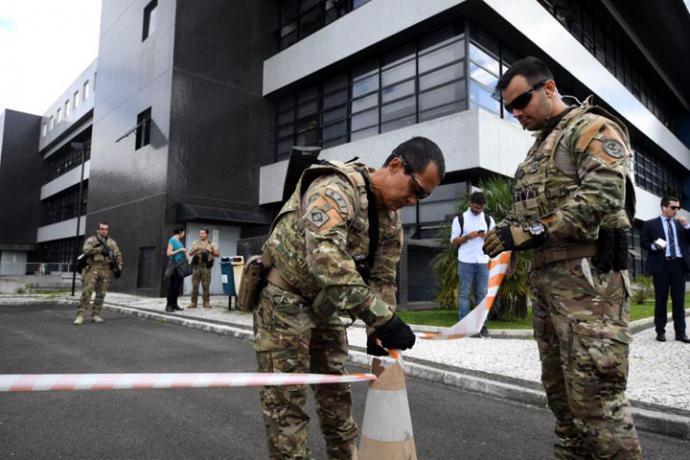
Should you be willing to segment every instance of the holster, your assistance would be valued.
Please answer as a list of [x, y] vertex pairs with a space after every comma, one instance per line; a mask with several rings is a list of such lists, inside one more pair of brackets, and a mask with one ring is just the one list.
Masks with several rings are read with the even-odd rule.
[[253, 312], [258, 306], [259, 293], [265, 285], [265, 279], [266, 269], [262, 261], [262, 255], [254, 255], [248, 259], [243, 269], [242, 276], [237, 294], [237, 306], [239, 310], [247, 312]]

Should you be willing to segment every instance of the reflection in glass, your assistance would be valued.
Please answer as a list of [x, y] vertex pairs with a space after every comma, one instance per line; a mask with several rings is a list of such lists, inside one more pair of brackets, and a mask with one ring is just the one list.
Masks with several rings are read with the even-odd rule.
[[382, 89], [382, 102], [384, 103], [409, 95], [414, 94], [415, 88], [415, 83], [413, 79], [409, 81]]
[[382, 106], [381, 110], [382, 122], [385, 122], [405, 116], [414, 114], [416, 106], [414, 97], [410, 97]]
[[464, 58], [464, 41], [460, 40], [451, 44], [430, 52], [419, 57], [419, 72], [422, 73], [457, 60]]
[[419, 108], [421, 112], [439, 106], [466, 98], [464, 82], [460, 81], [428, 91], [419, 95]]
[[420, 77], [419, 81], [420, 91], [424, 91], [430, 88], [464, 77], [464, 68], [462, 60], [461, 62], [454, 64], [448, 66]]
[[470, 45], [470, 59], [477, 64], [489, 71], [495, 75], [499, 75], [499, 64], [497, 60], [479, 48], [472, 42]]
[[492, 74], [474, 64], [475, 63], [470, 63], [470, 75], [472, 79], [482, 84], [486, 87], [493, 90], [498, 82], [498, 78]]

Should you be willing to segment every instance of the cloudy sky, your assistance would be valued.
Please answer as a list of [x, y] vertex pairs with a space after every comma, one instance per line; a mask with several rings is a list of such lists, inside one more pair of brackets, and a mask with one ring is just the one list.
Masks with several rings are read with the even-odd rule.
[[42, 115], [70, 84], [97, 56], [101, 5], [100, 0], [0, 0], [0, 110], [7, 108]]

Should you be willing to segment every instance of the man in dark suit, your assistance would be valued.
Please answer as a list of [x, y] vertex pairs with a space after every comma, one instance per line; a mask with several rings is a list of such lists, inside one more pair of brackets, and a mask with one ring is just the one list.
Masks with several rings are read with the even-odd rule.
[[642, 230], [641, 241], [641, 246], [649, 251], [646, 263], [646, 271], [652, 275], [655, 289], [655, 312], [654, 319], [657, 336], [656, 341], [665, 342], [665, 328], [667, 320], [667, 305], [669, 290], [671, 294], [672, 304], [672, 314], [676, 340], [686, 343], [690, 343], [686, 333], [684, 303], [686, 275], [690, 269], [690, 223], [682, 216], [675, 217], [680, 208], [679, 201], [676, 197], [669, 196], [663, 198], [661, 202], [661, 216], [645, 222]]

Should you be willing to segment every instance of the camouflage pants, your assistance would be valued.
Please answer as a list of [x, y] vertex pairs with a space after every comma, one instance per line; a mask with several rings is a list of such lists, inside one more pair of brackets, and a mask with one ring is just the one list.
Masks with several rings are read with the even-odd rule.
[[562, 459], [641, 459], [641, 451], [628, 400], [625, 394], [628, 374], [628, 355], [631, 338], [627, 328], [629, 313], [627, 272], [599, 273], [588, 258], [578, 258], [551, 264], [531, 272], [529, 281], [533, 303], [534, 333], [538, 344], [542, 368], [542, 381], [548, 400], [548, 404], [556, 418], [556, 434], [555, 457]]
[[[261, 291], [259, 305], [254, 314], [254, 345], [260, 372], [346, 374], [344, 367], [348, 354], [347, 332], [336, 313], [325, 319], [317, 319], [303, 298], [269, 284]], [[309, 418], [304, 409], [307, 393], [306, 385], [293, 385], [289, 386], [268, 386], [259, 391], [267, 436], [270, 459], [311, 459], [307, 444]], [[312, 385], [317, 405], [317, 411], [326, 444], [328, 459], [349, 459], [356, 458], [355, 442], [357, 427], [353, 419], [351, 389], [349, 384]]]
[[192, 288], [191, 301], [193, 305], [197, 305], [197, 301], [199, 292], [199, 284], [201, 283], [203, 289], [202, 292], [202, 297], [204, 305], [208, 305], [209, 301], [211, 276], [211, 269], [206, 267], [198, 266], [199, 265], [193, 267], [192, 280]]
[[110, 267], [105, 265], [93, 265], [86, 268], [82, 274], [82, 279], [83, 287], [78, 310], [78, 315], [84, 315], [88, 308], [93, 293], [95, 292], [95, 296], [93, 301], [92, 314], [96, 315], [100, 315], [102, 308], [105, 296], [109, 287], [109, 283], [112, 273]]

